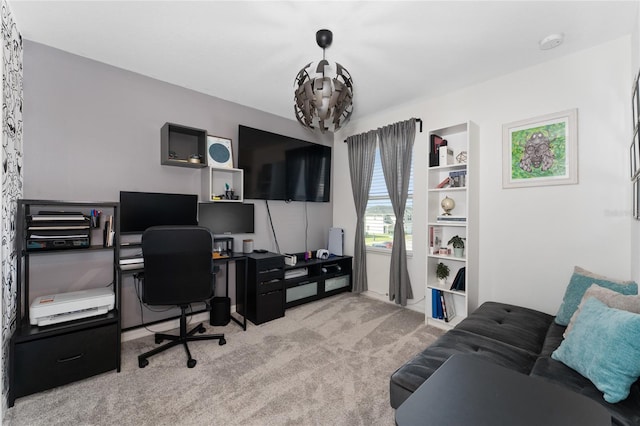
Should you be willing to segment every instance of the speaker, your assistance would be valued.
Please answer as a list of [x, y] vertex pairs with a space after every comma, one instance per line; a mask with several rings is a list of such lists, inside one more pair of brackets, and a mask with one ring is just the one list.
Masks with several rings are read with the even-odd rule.
[[231, 140], [229, 139], [208, 135], [207, 138], [207, 158], [209, 167], [233, 168], [233, 157]]
[[227, 325], [230, 321], [230, 297], [214, 297], [211, 301], [210, 324], [214, 326], [223, 326]]

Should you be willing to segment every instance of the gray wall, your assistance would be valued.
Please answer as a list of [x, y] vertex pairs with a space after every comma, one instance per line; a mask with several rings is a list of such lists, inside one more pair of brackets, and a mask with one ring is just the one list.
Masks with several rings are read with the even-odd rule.
[[[160, 165], [160, 128], [167, 122], [205, 129], [213, 135], [231, 138], [237, 161], [238, 124], [332, 146], [332, 135], [319, 135], [305, 130], [292, 116], [291, 120], [223, 100], [74, 55], [38, 43], [24, 41], [24, 197], [33, 199], [118, 201], [119, 190], [200, 194], [202, 170]], [[288, 203], [272, 201], [269, 205], [281, 252], [295, 252], [326, 247], [328, 230], [332, 224], [332, 203]], [[255, 247], [275, 251], [276, 247], [269, 223], [265, 200], [246, 200], [256, 205], [256, 234], [235, 235], [235, 246], [240, 249], [244, 238], [254, 238]], [[127, 327], [139, 321], [139, 308], [134, 300], [133, 279], [123, 281], [123, 296], [129, 303], [123, 303], [123, 326]], [[68, 277], [47, 284], [47, 290], [58, 291], [67, 285], [78, 288], [87, 275], [83, 273], [82, 278]], [[259, 90], [257, 86], [247, 83], [247, 90]], [[235, 272], [233, 265], [230, 269], [230, 277], [233, 283]], [[101, 272], [92, 270], [89, 275], [101, 276]], [[309, 223], [305, 241], [306, 217]], [[145, 320], [162, 314], [148, 316], [145, 312]], [[44, 270], [35, 274], [47, 275]], [[224, 272], [218, 278], [224, 280]]]

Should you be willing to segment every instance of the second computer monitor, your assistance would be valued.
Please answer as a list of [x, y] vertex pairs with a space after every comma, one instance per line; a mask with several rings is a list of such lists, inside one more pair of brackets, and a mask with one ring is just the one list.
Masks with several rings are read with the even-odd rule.
[[198, 204], [198, 224], [209, 229], [214, 234], [233, 234], [254, 233], [254, 204], [226, 202], [202, 202]]

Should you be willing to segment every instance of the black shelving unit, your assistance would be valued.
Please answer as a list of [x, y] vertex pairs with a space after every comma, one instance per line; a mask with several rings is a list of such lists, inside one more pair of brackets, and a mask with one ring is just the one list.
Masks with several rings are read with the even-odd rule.
[[[294, 265], [285, 266], [285, 278], [284, 282], [285, 294], [285, 308], [289, 308], [316, 300], [331, 296], [342, 292], [351, 291], [352, 287], [352, 256], [334, 256], [327, 259], [312, 259], [299, 261]], [[300, 271], [304, 274], [293, 278], [287, 278], [288, 272]], [[298, 253], [296, 259], [304, 259], [304, 253]]]
[[[117, 271], [119, 256], [119, 202], [76, 202], [45, 200], [19, 200], [17, 216], [17, 267], [16, 328], [10, 343], [9, 376], [9, 406], [14, 406], [14, 399], [112, 370], [120, 371], [120, 338], [121, 328], [120, 317], [121, 295]], [[31, 258], [51, 255], [76, 256], [80, 270], [84, 254], [106, 251], [112, 251], [112, 278], [115, 301], [114, 309], [102, 315], [44, 326], [31, 325], [29, 317], [30, 290], [38, 284], [30, 282]], [[103, 229], [93, 228], [90, 247], [49, 250], [44, 249], [35, 251], [27, 249], [27, 218], [40, 210], [79, 211], [87, 215], [91, 209], [103, 210], [104, 219], [107, 214], [113, 216], [114, 241], [112, 246], [103, 247]], [[102, 220], [101, 227], [106, 226], [106, 221]]]
[[[247, 255], [248, 266], [246, 272], [239, 268], [236, 272], [237, 285], [236, 292], [236, 310], [256, 325], [285, 316], [285, 309], [351, 290], [352, 286], [352, 256], [334, 256], [328, 259], [312, 259], [299, 261], [293, 266], [285, 265], [283, 255], [272, 253], [253, 253]], [[299, 271], [293, 278], [286, 278], [291, 271]], [[304, 260], [304, 253], [299, 253], [296, 258]], [[246, 291], [243, 285], [246, 277]]]

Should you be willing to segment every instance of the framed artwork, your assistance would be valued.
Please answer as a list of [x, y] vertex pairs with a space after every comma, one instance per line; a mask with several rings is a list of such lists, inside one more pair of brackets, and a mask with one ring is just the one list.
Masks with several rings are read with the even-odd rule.
[[640, 143], [639, 139], [638, 128], [635, 129], [633, 140], [630, 146], [630, 176], [631, 180], [637, 180], [640, 174]]
[[207, 135], [207, 147], [208, 163], [209, 167], [226, 168], [233, 168], [233, 155], [231, 138], [229, 139], [211, 135]]
[[503, 188], [510, 188], [555, 185], [578, 184], [577, 127], [577, 109], [572, 109], [555, 113], [510, 123], [503, 125]]

